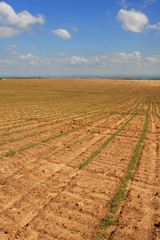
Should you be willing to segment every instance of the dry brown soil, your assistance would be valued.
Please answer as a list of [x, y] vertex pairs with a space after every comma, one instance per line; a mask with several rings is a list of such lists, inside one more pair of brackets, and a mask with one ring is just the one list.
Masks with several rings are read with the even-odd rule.
[[[110, 203], [114, 198], [127, 173], [138, 142], [141, 136], [145, 121], [149, 102], [151, 102], [148, 125], [142, 149], [133, 177], [128, 183], [127, 191], [117, 210], [117, 219], [119, 224], [114, 227], [111, 235], [107, 235], [102, 239], [125, 240], [160, 240], [160, 116], [160, 80], [125, 80], [103, 79], [6, 79], [0, 81], [0, 209], [0, 240], [12, 240], [16, 239], [23, 240], [94, 240], [100, 231], [102, 221], [111, 210]], [[80, 169], [80, 164], [86, 162], [89, 157], [91, 158], [87, 165]], [[102, 149], [103, 145], [111, 136], [115, 137]]]

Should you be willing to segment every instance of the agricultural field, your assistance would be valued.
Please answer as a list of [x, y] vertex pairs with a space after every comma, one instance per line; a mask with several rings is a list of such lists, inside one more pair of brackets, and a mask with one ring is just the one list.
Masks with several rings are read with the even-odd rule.
[[121, 240], [160, 240], [160, 80], [124, 80], [102, 79], [0, 79], [0, 86], [0, 215], [0, 240], [59, 240], [96, 240], [100, 239]]

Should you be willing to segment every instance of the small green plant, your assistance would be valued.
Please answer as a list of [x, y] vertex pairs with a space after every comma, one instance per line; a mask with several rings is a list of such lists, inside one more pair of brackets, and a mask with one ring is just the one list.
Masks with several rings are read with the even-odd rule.
[[2, 182], [1, 185], [4, 185], [8, 182], [6, 180]]
[[105, 239], [108, 234], [106, 230], [109, 226], [114, 226], [119, 225], [119, 223], [116, 218], [112, 215], [110, 214], [106, 214], [108, 215], [104, 218], [106, 219], [103, 219], [101, 225], [102, 223], [102, 226], [99, 234], [97, 234], [99, 235], [95, 237], [95, 240], [101, 240]]
[[146, 131], [147, 131], [149, 115], [149, 112], [151, 104], [150, 104], [147, 110], [146, 114], [146, 118], [144, 126], [142, 132], [141, 136], [136, 146], [134, 155], [133, 155], [128, 172], [125, 177], [122, 183], [120, 188], [119, 188], [118, 192], [112, 202], [110, 203], [112, 211], [114, 212], [116, 211], [119, 204], [122, 199], [124, 198], [126, 190], [127, 190], [127, 184], [130, 178], [131, 179], [133, 176], [133, 172], [136, 167], [137, 162], [141, 153], [142, 145], [143, 142], [145, 138]]
[[106, 228], [112, 225], [118, 225], [119, 223], [118, 222], [113, 215], [109, 214], [108, 214], [102, 222], [102, 226], [105, 228]]
[[70, 147], [71, 149], [71, 144], [69, 144], [65, 147], [69, 149]]
[[121, 128], [110, 137], [101, 145], [101, 147], [93, 152], [90, 157], [89, 156], [85, 162], [84, 159], [82, 163], [80, 163], [79, 168], [80, 169], [81, 169], [87, 165], [94, 157], [102, 151], [102, 149], [103, 149], [118, 135], [126, 126], [138, 113], [143, 107], [145, 103], [145, 101], [142, 106], [133, 114], [131, 118], [128, 119], [130, 120], [127, 120]]
[[35, 143], [28, 145], [20, 148], [18, 151], [19, 152], [21, 152], [29, 149], [34, 147], [38, 145], [38, 143]]
[[5, 155], [4, 157], [9, 157], [13, 156], [16, 152], [17, 151], [9, 150]]

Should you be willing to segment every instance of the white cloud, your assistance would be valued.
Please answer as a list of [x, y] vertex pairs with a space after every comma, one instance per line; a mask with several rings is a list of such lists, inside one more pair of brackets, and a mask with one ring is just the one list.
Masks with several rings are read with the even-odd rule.
[[158, 56], [149, 56], [145, 58], [147, 59], [146, 60], [150, 63], [158, 63], [159, 62], [160, 64], [160, 57]]
[[20, 31], [22, 30], [18, 29], [11, 27], [4, 26], [0, 26], [0, 38], [8, 38], [18, 34], [22, 32]]
[[70, 58], [69, 59], [70, 63], [73, 64], [87, 63], [89, 61], [87, 59], [83, 57], [74, 56]]
[[33, 16], [27, 11], [26, 10], [19, 13], [15, 13], [14, 9], [8, 4], [3, 1], [1, 2], [0, 3], [0, 38], [8, 38], [18, 34], [24, 31], [29, 29], [32, 25], [37, 23], [40, 24], [44, 24], [44, 19], [42, 15], [38, 15], [37, 17]]
[[29, 63], [27, 64], [36, 65], [40, 65], [38, 64], [45, 65], [50, 65], [50, 60], [47, 58], [42, 58], [38, 56], [36, 56], [32, 54], [28, 53], [27, 55], [20, 55], [17, 57], [23, 61], [25, 61]]
[[4, 59], [0, 59], [0, 64], [8, 64], [6, 65], [11, 64], [15, 63], [15, 60]]
[[29, 64], [34, 66], [38, 65], [38, 62], [34, 61], [36, 60], [31, 59], [29, 62]]
[[159, 63], [160, 65], [160, 55], [150, 55], [144, 56], [138, 50], [129, 53], [123, 52], [112, 52], [98, 53], [92, 57], [79, 56], [75, 56], [67, 57], [68, 56], [59, 57], [59, 56], [51, 58], [36, 56], [30, 53], [26, 55], [12, 56], [12, 59], [0, 59], [0, 67], [1, 75], [13, 76], [14, 75], [33, 75], [37, 74], [37, 76], [42, 75], [66, 76], [77, 75], [111, 75], [119, 75], [142, 74], [146, 73], [151, 74], [160, 74]]
[[71, 38], [71, 36], [69, 32], [67, 30], [63, 29], [58, 29], [56, 30], [52, 30], [53, 33], [59, 37], [64, 39], [67, 40]]
[[8, 45], [10, 46], [5, 49], [12, 55], [17, 55], [18, 53], [14, 50], [17, 49], [17, 46], [15, 45]]
[[10, 51], [10, 54], [15, 55], [19, 54], [15, 51]]
[[107, 67], [120, 67], [145, 66], [149, 64], [158, 63], [160, 63], [160, 56], [158, 55], [148, 56], [146, 57], [142, 55], [142, 53], [136, 50], [130, 53], [121, 52], [101, 53], [95, 56], [88, 58], [87, 58], [83, 56], [75, 56], [67, 57], [67, 56], [60, 53], [61, 58], [59, 58], [59, 53], [57, 57], [53, 58], [45, 58], [33, 55], [34, 54], [29, 53], [26, 55], [19, 55], [18, 58], [20, 59], [21, 63], [23, 62], [27, 64], [34, 65], [34, 66], [39, 65], [51, 66], [53, 65], [58, 66], [62, 66], [62, 68], [65, 66], [70, 66], [74, 65], [78, 67], [78, 66], [97, 67], [102, 67], [100, 68]]
[[126, 0], [122, 0], [118, 3], [124, 8], [127, 8], [127, 5]]
[[108, 53], [104, 54], [100, 57], [104, 63], [111, 64], [117, 66], [115, 65], [119, 66], [122, 65], [120, 66], [126, 65], [124, 66], [131, 65], [139, 65], [141, 64], [143, 60], [142, 59], [141, 54], [139, 51], [135, 51], [132, 53], [128, 53], [120, 52], [110, 53], [110, 54]]
[[56, 54], [57, 56], [64, 57], [67, 55], [62, 52], [60, 52]]
[[122, 9], [120, 9], [118, 13], [117, 19], [122, 22], [122, 28], [125, 30], [127, 30], [139, 33], [144, 31], [145, 27], [148, 23], [148, 19], [146, 15], [141, 12], [137, 11], [133, 9], [129, 11]]
[[149, 29], [160, 30], [160, 22], [157, 24], [150, 25], [150, 23], [147, 27], [147, 29]]
[[24, 55], [19, 55], [19, 58], [22, 59], [26, 59], [34, 57], [34, 55], [33, 55], [29, 53], [30, 54]]

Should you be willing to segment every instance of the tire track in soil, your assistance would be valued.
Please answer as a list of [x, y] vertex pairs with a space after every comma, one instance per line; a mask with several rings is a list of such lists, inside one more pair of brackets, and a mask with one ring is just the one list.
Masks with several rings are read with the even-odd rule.
[[[126, 126], [125, 137], [115, 138], [108, 148], [101, 153], [82, 171], [75, 171], [75, 168], [71, 167], [67, 164], [57, 164], [60, 168], [55, 174], [53, 171], [51, 177], [44, 181], [39, 190], [33, 188], [31, 192], [27, 196], [17, 203], [13, 204], [10, 208], [2, 213], [3, 218], [1, 224], [3, 224], [3, 231], [4, 231], [10, 234], [11, 239], [31, 239], [34, 235], [36, 238], [38, 230], [39, 234], [38, 239], [56, 239], [56, 237], [60, 239], [83, 239], [91, 239], [90, 236], [93, 236], [93, 231], [99, 223], [100, 219], [104, 214], [104, 209], [106, 209], [106, 200], [109, 200], [114, 191], [120, 183], [127, 170], [129, 161], [129, 157], [134, 149], [131, 145], [135, 145], [136, 140], [132, 140], [130, 135], [135, 136], [134, 131], [129, 130], [133, 128], [145, 117], [138, 115]], [[42, 194], [42, 189], [47, 187], [50, 179], [50, 184], [47, 190], [48, 195], [45, 200], [45, 190]], [[42, 221], [46, 229], [40, 230]], [[122, 150], [124, 144], [129, 146]], [[54, 228], [52, 225], [52, 233], [50, 228], [54, 221]], [[35, 173], [35, 176], [40, 176], [40, 174]], [[21, 227], [21, 229], [16, 232], [14, 231]], [[107, 155], [108, 162], [106, 162], [106, 157]], [[129, 137], [127, 138], [127, 133], [129, 133]], [[45, 235], [42, 231], [47, 232]], [[40, 203], [37, 199], [41, 199]], [[25, 220], [25, 215], [27, 216]]]
[[144, 143], [140, 160], [139, 158], [139, 163], [133, 179], [129, 187], [129, 191], [126, 197], [122, 202], [119, 208], [120, 214], [118, 219], [120, 224], [117, 228], [113, 234], [109, 239], [117, 240], [121, 239], [124, 240], [128, 239], [137, 240], [145, 239], [144, 240], [160, 240], [160, 192], [159, 188], [160, 182], [160, 167], [159, 158], [160, 160], [159, 146], [160, 138], [158, 133], [160, 126], [160, 121], [154, 113], [153, 106], [152, 104], [152, 111], [150, 117], [148, 129]]

